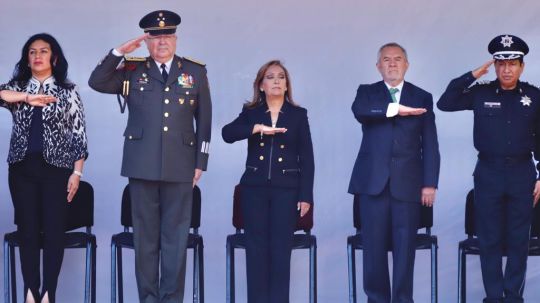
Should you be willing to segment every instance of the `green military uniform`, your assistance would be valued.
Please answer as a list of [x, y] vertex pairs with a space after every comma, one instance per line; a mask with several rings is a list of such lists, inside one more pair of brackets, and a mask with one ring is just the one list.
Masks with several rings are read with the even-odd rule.
[[[211, 130], [211, 102], [206, 69], [203, 64], [190, 59], [174, 56], [166, 80], [153, 58], [126, 59], [117, 69], [123, 58], [111, 51], [94, 70], [89, 80], [89, 85], [99, 92], [123, 95], [127, 103], [129, 114], [124, 136], [122, 175], [129, 178], [132, 204], [137, 282], [140, 302], [183, 302], [186, 248], [191, 216], [192, 184], [195, 169], [206, 170]], [[159, 11], [148, 14], [145, 18], [160, 15], [147, 22], [160, 21], [156, 28], [161, 26], [169, 32], [158, 31], [157, 35], [168, 34], [176, 25], [166, 24], [178, 16], [171, 12]], [[161, 283], [158, 277], [161, 270]]]

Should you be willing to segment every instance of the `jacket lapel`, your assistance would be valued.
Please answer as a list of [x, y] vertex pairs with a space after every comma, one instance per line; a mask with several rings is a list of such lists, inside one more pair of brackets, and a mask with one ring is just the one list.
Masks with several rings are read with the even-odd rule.
[[166, 85], [169, 86], [177, 80], [183, 69], [183, 66], [181, 61], [179, 57], [175, 55], [173, 59], [167, 80]]
[[146, 63], [147, 71], [148, 75], [153, 78], [161, 82], [163, 82], [163, 78], [161, 73], [157, 66], [155, 61], [150, 57], [149, 56]]
[[393, 102], [388, 89], [384, 81], [379, 81], [377, 87], [377, 100], [378, 100], [386, 104], [387, 103], [391, 103]]

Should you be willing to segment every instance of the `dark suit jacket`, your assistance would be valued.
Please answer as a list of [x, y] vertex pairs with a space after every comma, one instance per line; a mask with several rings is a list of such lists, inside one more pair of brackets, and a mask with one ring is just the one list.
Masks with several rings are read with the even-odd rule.
[[174, 56], [166, 83], [155, 63], [150, 57], [140, 62], [125, 62], [124, 68], [116, 69], [122, 58], [109, 53], [90, 75], [89, 86], [102, 93], [121, 94], [124, 80], [129, 80], [129, 91], [128, 100], [129, 116], [124, 135], [124, 147], [122, 169], [122, 176], [146, 180], [177, 182], [192, 182], [195, 167], [206, 171], [211, 129], [211, 101], [205, 67], [184, 58]]
[[299, 201], [313, 203], [314, 158], [310, 132], [306, 109], [284, 102], [279, 115], [276, 127], [282, 127], [287, 128], [287, 132], [274, 135], [265, 135], [261, 137], [259, 133], [251, 134], [255, 124], [271, 125], [271, 116], [266, 102], [254, 108], [243, 108], [241, 113], [234, 121], [223, 127], [222, 135], [225, 142], [230, 143], [248, 138], [248, 153], [246, 163], [246, 169], [241, 179], [241, 184], [258, 186], [267, 185], [270, 178], [272, 186], [278, 186], [299, 189]]
[[429, 93], [405, 81], [401, 94], [400, 104], [407, 106], [419, 108], [426, 108], [427, 112], [418, 116], [404, 116], [386, 117], [387, 105], [392, 102], [390, 95], [385, 83], [381, 81], [370, 85], [360, 85], [352, 109], [356, 119], [362, 124], [362, 142], [352, 174], [349, 187], [349, 193], [376, 195], [380, 194], [388, 182], [393, 197], [403, 201], [421, 201], [421, 187], [438, 187], [440, 161], [432, 97]]

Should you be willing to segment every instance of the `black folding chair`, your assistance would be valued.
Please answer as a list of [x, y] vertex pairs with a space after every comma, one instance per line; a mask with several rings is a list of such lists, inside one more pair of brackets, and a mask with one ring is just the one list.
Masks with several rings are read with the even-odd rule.
[[[243, 231], [244, 225], [241, 211], [240, 198], [240, 185], [237, 185], [234, 190], [233, 205], [233, 225], [236, 229], [236, 233], [227, 236], [226, 249], [226, 303], [235, 303], [235, 280], [234, 249], [245, 249], [245, 235]], [[307, 214], [299, 219], [297, 223], [296, 231], [304, 230], [304, 234], [299, 234], [295, 233], [293, 237], [293, 250], [298, 249], [309, 249], [309, 303], [317, 303], [317, 285], [316, 252], [316, 237], [310, 233], [313, 226], [313, 207], [311, 207]]]
[[[416, 237], [416, 250], [430, 250], [431, 254], [431, 303], [437, 303], [438, 299], [437, 293], [438, 289], [437, 274], [438, 276], [437, 263], [438, 265], [437, 258], [438, 242], [436, 236], [431, 234], [431, 228], [433, 225], [433, 207], [420, 206], [420, 216], [419, 229], [425, 229], [425, 232], [419, 232]], [[357, 303], [356, 282], [356, 267], [355, 254], [356, 250], [362, 250], [363, 246], [360, 215], [360, 206], [359, 195], [354, 195], [353, 212], [353, 222], [356, 229], [356, 234], [352, 235], [347, 238], [348, 265], [349, 287], [349, 303]]]
[[[467, 195], [466, 199], [465, 222], [465, 232], [468, 238], [460, 242], [459, 241], [458, 258], [458, 303], [466, 303], [466, 263], [467, 255], [479, 255], [480, 251], [476, 231], [474, 215], [474, 189], [471, 189]], [[530, 236], [529, 251], [529, 256], [540, 256], [540, 207], [536, 206], [534, 210]], [[503, 251], [503, 256], [507, 256], [506, 251]]]
[[[116, 303], [117, 291], [117, 282], [118, 284], [118, 302], [123, 303], [123, 282], [122, 259], [122, 248], [134, 249], [133, 236], [133, 232], [129, 230], [132, 226], [131, 203], [129, 185], [126, 185], [123, 192], [122, 199], [121, 222], [124, 228], [123, 232], [113, 235], [111, 239], [111, 302]], [[193, 201], [191, 221], [191, 231], [188, 236], [188, 248], [194, 249], [193, 260], [193, 303], [204, 303], [204, 278], [203, 237], [198, 232], [201, 220], [201, 192], [198, 186], [195, 186], [193, 190]]]
[[[79, 189], [72, 202], [68, 204], [68, 212], [65, 239], [65, 249], [78, 248], [86, 249], [85, 289], [84, 300], [85, 303], [96, 303], [96, 251], [97, 247], [96, 242], [96, 238], [91, 230], [94, 223], [94, 192], [92, 186], [85, 181], [81, 181], [79, 185]], [[4, 294], [5, 302], [17, 303], [15, 258], [15, 248], [20, 246], [20, 240], [16, 231], [4, 235]], [[72, 231], [84, 227], [86, 228], [85, 232], [80, 232]], [[43, 242], [41, 246], [43, 249]]]

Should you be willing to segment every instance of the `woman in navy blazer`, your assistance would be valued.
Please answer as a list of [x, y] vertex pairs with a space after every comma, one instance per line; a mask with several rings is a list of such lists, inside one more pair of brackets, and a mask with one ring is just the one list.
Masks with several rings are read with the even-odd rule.
[[263, 65], [259, 70], [253, 85], [254, 94], [251, 102], [245, 104], [239, 116], [231, 123], [223, 127], [222, 135], [225, 142], [230, 143], [244, 139], [248, 139], [248, 153], [245, 170], [241, 179], [241, 205], [245, 228], [248, 295], [248, 303], [289, 302], [290, 259], [295, 228], [298, 216], [305, 216], [313, 202], [314, 156], [306, 109], [293, 103], [289, 73], [280, 61], [274, 60]]

